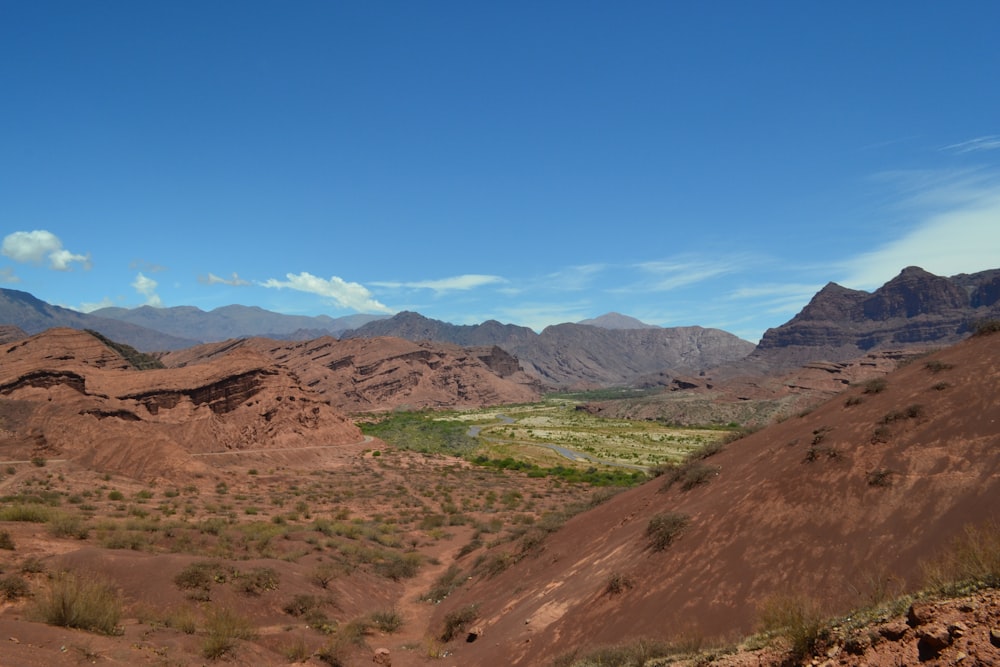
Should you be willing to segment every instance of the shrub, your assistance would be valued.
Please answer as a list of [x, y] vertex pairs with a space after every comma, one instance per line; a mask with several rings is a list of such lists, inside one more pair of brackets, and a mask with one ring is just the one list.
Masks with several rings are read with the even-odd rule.
[[851, 396], [846, 399], [845, 403], [845, 407], [851, 407], [860, 404], [864, 402], [864, 398], [859, 395]]
[[306, 594], [298, 594], [290, 601], [285, 604], [282, 608], [285, 613], [295, 617], [303, 616], [310, 611], [320, 606], [320, 601], [314, 596]]
[[394, 633], [402, 627], [404, 620], [402, 614], [394, 608], [389, 610], [382, 610], [374, 612], [370, 616], [370, 620], [373, 625], [381, 631], [387, 633]]
[[663, 551], [670, 545], [689, 523], [689, 516], [675, 512], [659, 513], [651, 518], [646, 529], [646, 535], [653, 551]]
[[631, 577], [619, 572], [614, 572], [609, 576], [604, 593], [610, 596], [615, 596], [621, 594], [634, 587], [635, 582]]
[[0, 579], [0, 594], [4, 600], [13, 601], [28, 595], [30, 591], [28, 583], [20, 574], [9, 574]]
[[398, 581], [405, 578], [411, 578], [417, 575], [421, 561], [420, 555], [416, 553], [408, 553], [402, 556], [393, 554], [375, 564], [375, 572], [394, 581]]
[[470, 623], [476, 619], [478, 615], [478, 610], [477, 605], [471, 604], [450, 612], [445, 615], [444, 620], [444, 626], [440, 636], [441, 641], [447, 642], [453, 639], [464, 631]]
[[71, 572], [61, 572], [53, 577], [48, 587], [38, 599], [36, 610], [41, 620], [50, 625], [75, 628], [110, 635], [119, 633], [118, 625], [122, 612], [122, 601], [120, 592], [109, 583], [93, 575], [81, 575]]
[[324, 562], [317, 565], [310, 574], [311, 581], [320, 587], [326, 589], [331, 581], [337, 577], [342, 569], [335, 564], [330, 562]]
[[279, 585], [279, 579], [276, 571], [271, 568], [263, 567], [259, 567], [247, 572], [241, 573], [235, 577], [234, 583], [239, 590], [244, 593], [250, 595], [259, 595], [265, 591], [276, 590]]
[[953, 540], [946, 552], [924, 565], [924, 574], [929, 587], [945, 592], [957, 592], [965, 588], [996, 587], [1000, 586], [1000, 524], [989, 522], [984, 525], [976, 526], [972, 525], [966, 526], [962, 534]]
[[709, 483], [710, 479], [718, 474], [720, 468], [703, 462], [699, 460], [688, 460], [679, 465], [675, 466], [665, 475], [666, 479], [662, 488], [664, 491], [672, 487], [676, 483], [680, 483], [681, 491], [688, 491], [698, 486]]
[[759, 612], [759, 621], [764, 631], [779, 634], [788, 640], [792, 657], [796, 660], [801, 660], [815, 652], [828, 634], [823, 618], [816, 603], [798, 596], [776, 596], [765, 601]]
[[1000, 332], [1000, 320], [994, 319], [986, 319], [976, 322], [973, 326], [973, 336], [984, 336]]
[[108, 493], [108, 499], [112, 501], [120, 501], [124, 500], [124, 495], [121, 491], [113, 490]]
[[53, 517], [53, 509], [42, 505], [33, 504], [12, 504], [0, 508], [0, 521], [30, 522], [35, 523], [46, 523]]
[[463, 579], [461, 569], [456, 565], [452, 563], [447, 570], [436, 579], [431, 590], [421, 598], [431, 602], [439, 602], [445, 598], [462, 583]]
[[217, 659], [230, 652], [235, 646], [237, 640], [254, 638], [254, 632], [249, 620], [226, 608], [212, 608], [207, 612], [205, 622], [206, 636], [202, 646], [202, 654], [209, 659]]
[[868, 394], [877, 394], [882, 392], [888, 387], [888, 382], [883, 378], [874, 378], [864, 383], [863, 393]]
[[939, 360], [932, 360], [925, 363], [925, 368], [933, 373], [937, 373], [953, 368], [953, 364], [943, 362]]
[[0, 549], [12, 551], [16, 549], [13, 539], [10, 534], [8, 530], [0, 530]]
[[74, 515], [58, 515], [49, 524], [49, 530], [54, 537], [73, 538], [83, 540], [87, 539], [89, 532], [89, 528], [85, 523], [81, 517]]
[[886, 488], [892, 486], [892, 475], [894, 474], [892, 470], [885, 468], [881, 468], [866, 473], [866, 481], [869, 486]]

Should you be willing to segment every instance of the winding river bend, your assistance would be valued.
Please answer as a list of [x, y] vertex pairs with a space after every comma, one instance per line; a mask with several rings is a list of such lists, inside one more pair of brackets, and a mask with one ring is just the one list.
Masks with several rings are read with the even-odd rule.
[[[507, 440], [481, 434], [484, 428], [480, 425], [474, 425], [469, 428], [467, 433], [470, 437], [479, 438], [496, 443], [502, 443], [517, 444], [547, 448], [572, 461], [579, 462], [586, 462], [615, 467], [646, 471], [647, 467], [633, 464], [629, 464], [612, 461], [603, 460], [586, 453], [573, 450], [559, 445], [548, 443]], [[496, 414], [497, 418], [501, 424], [514, 424], [517, 420], [502, 414]]]

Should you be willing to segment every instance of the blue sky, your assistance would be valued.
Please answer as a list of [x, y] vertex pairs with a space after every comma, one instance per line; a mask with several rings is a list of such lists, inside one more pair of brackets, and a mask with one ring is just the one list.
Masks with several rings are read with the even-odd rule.
[[466, 2], [46, 1], [0, 0], [0, 284], [71, 308], [245, 304], [295, 314], [413, 311], [462, 325], [492, 319], [540, 328], [617, 311], [663, 326], [698, 325], [723, 328], [750, 340], [790, 319], [828, 281], [871, 291], [911, 264], [945, 276], [1000, 267], [1000, 4], [993, 2]]

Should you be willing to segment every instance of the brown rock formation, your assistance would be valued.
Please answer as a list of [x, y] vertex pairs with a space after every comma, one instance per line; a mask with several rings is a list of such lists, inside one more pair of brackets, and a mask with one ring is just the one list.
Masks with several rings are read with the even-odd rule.
[[465, 348], [454, 345], [425, 342], [417, 343], [397, 338], [353, 339], [341, 341], [328, 337], [300, 342], [285, 342], [259, 338], [205, 345], [167, 354], [161, 357], [166, 365], [190, 367], [229, 354], [236, 349], [250, 349], [266, 356], [285, 369], [316, 394], [344, 412], [385, 411], [403, 407], [413, 409], [432, 407], [468, 407], [532, 401], [540, 396], [536, 383], [522, 371], [514, 358], [501, 350], [493, 348]]
[[261, 354], [245, 348], [206, 363], [186, 368], [138, 371], [118, 353], [88, 333], [69, 329], [54, 329], [26, 339], [6, 349], [0, 357], [0, 450], [5, 459], [68, 458], [87, 466], [138, 477], [167, 476], [176, 471], [202, 467], [191, 456], [219, 451], [269, 449], [314, 444], [334, 445], [361, 441], [362, 436], [353, 424]]

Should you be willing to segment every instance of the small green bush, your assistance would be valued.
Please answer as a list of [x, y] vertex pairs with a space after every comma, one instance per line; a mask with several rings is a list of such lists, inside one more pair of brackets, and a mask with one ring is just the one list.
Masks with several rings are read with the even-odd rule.
[[986, 319], [976, 322], [973, 326], [973, 336], [982, 336], [989, 335], [1000, 332], [1000, 320], [994, 319]]

